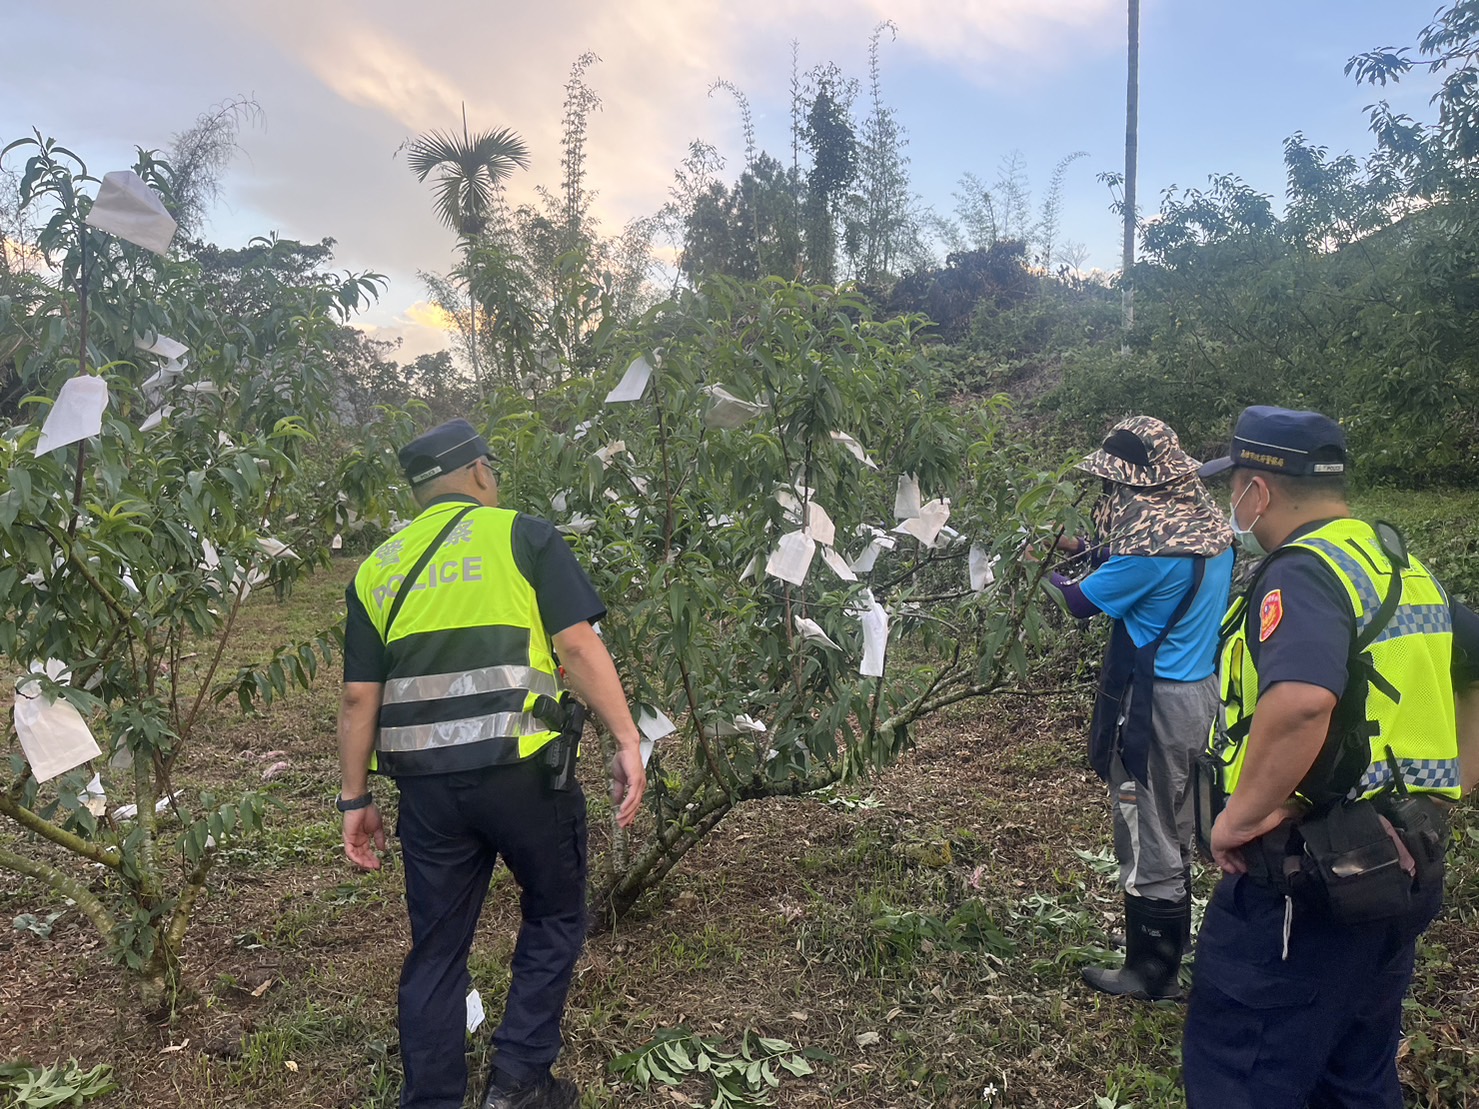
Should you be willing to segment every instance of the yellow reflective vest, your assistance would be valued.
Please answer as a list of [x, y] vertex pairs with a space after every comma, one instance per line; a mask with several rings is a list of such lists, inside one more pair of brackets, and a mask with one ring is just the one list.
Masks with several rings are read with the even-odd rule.
[[[1360, 657], [1350, 659], [1351, 675], [1335, 712], [1326, 748], [1354, 730], [1370, 742], [1361, 752], [1367, 765], [1348, 795], [1369, 797], [1393, 781], [1389, 748], [1409, 790], [1456, 798], [1460, 795], [1455, 708], [1451, 674], [1452, 620], [1447, 598], [1437, 580], [1415, 559], [1402, 571], [1400, 603]], [[1234, 601], [1223, 622], [1219, 658], [1221, 709], [1208, 748], [1222, 768], [1224, 791], [1231, 795], [1239, 779], [1259, 689], [1259, 678], [1248, 643], [1250, 595], [1246, 592]], [[1355, 619], [1356, 635], [1366, 633], [1390, 587], [1394, 568], [1369, 524], [1345, 517], [1327, 523], [1281, 547], [1272, 557], [1292, 546], [1316, 554], [1343, 586]], [[1305, 780], [1302, 794], [1322, 783]]]
[[475, 506], [449, 532], [411, 587], [387, 634], [386, 622], [406, 575], [454, 515], [469, 506], [459, 499], [430, 505], [410, 524], [378, 547], [356, 573], [354, 587], [385, 647], [387, 667], [372, 768], [393, 776], [458, 771], [528, 759], [559, 734], [535, 713], [561, 689], [553, 647], [543, 625], [534, 589], [515, 562], [512, 537], [517, 511]]

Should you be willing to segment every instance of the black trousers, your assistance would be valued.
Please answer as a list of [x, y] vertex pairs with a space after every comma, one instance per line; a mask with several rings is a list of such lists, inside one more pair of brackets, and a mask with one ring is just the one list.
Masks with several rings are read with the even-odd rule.
[[465, 998], [470, 986], [468, 954], [496, 860], [502, 858], [521, 889], [522, 922], [513, 957], [504, 1017], [493, 1038], [499, 1068], [518, 1083], [543, 1075], [561, 1048], [560, 1022], [572, 975], [586, 932], [586, 805], [579, 787], [559, 794], [548, 789], [537, 759], [517, 764], [456, 773], [401, 777], [398, 834], [402, 844], [412, 945], [402, 969], [399, 990], [399, 1031], [404, 1080], [400, 1104], [404, 1109], [461, 1109], [466, 1091]]
[[1395, 1062], [1401, 1037], [1402, 1001], [1413, 975], [1416, 940], [1440, 910], [1442, 878], [1417, 893], [1411, 909], [1399, 918], [1356, 925], [1339, 925], [1316, 912], [1294, 907], [1289, 933], [1287, 959], [1282, 956], [1286, 906], [1283, 896], [1243, 875], [1222, 877], [1207, 908], [1199, 938], [1183, 1046], [1183, 1075], [1190, 1109], [1402, 1109], [1403, 1099]]

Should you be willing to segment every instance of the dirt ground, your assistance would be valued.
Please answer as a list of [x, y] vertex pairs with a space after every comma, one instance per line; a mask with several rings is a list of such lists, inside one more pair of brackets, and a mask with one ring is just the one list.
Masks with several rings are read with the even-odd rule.
[[[965, 706], [920, 728], [916, 749], [885, 776], [805, 799], [755, 803], [733, 814], [655, 895], [613, 929], [594, 934], [579, 965], [567, 1015], [563, 1072], [582, 1084], [585, 1106], [709, 1105], [704, 1081], [644, 1091], [611, 1071], [611, 1060], [680, 1025], [735, 1049], [747, 1030], [827, 1053], [812, 1076], [784, 1079], [772, 1096], [779, 1107], [1176, 1106], [1180, 1006], [1123, 1004], [1090, 992], [1078, 977], [1087, 962], [1113, 962], [1105, 932], [1118, 926], [1105, 801], [1081, 754], [1085, 698], [1072, 691]], [[48, 937], [9, 927], [9, 918], [61, 908], [37, 882], [0, 877], [0, 1061], [109, 1063], [121, 1088], [93, 1106], [394, 1106], [398, 1084], [394, 995], [407, 933], [399, 868], [363, 876], [343, 862], [332, 798], [337, 786], [333, 725], [338, 681], [330, 672], [312, 689], [247, 720], [222, 707], [180, 777], [189, 791], [263, 789], [277, 802], [264, 835], [227, 850], [188, 939], [183, 1000], [171, 1023], [142, 1020], [126, 977], [109, 965], [103, 944], [76, 910], [63, 912]], [[1447, 911], [1422, 942], [1401, 1062], [1411, 1105], [1479, 1105], [1479, 824], [1470, 805], [1461, 817]], [[489, 897], [472, 957], [472, 975], [491, 1016], [468, 1050], [474, 1076], [484, 1068], [486, 1033], [500, 1011], [518, 912], [511, 881], [500, 871]], [[246, 652], [302, 605], [331, 616], [352, 566], [338, 564], [283, 605], [255, 597], [240, 635]], [[593, 764], [582, 769], [592, 802], [592, 871], [602, 865], [609, 811]], [[1197, 875], [1199, 897], [1211, 891], [1212, 873]], [[289, 765], [264, 786], [263, 771], [283, 761]]]

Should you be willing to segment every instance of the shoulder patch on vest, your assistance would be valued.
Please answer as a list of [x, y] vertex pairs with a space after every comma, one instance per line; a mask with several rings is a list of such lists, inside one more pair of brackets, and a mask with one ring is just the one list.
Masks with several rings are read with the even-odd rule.
[[1259, 643], [1266, 642], [1280, 624], [1284, 614], [1281, 589], [1274, 589], [1265, 595], [1260, 605], [1260, 622]]

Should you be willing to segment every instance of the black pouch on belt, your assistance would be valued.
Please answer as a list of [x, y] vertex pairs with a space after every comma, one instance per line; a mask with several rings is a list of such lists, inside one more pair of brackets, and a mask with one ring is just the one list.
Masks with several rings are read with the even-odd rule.
[[1377, 808], [1369, 800], [1336, 803], [1304, 819], [1297, 827], [1304, 841], [1303, 866], [1308, 885], [1337, 923], [1354, 924], [1395, 918], [1409, 910], [1412, 902], [1413, 878], [1403, 870], [1397, 848], [1382, 823]]
[[[542, 753], [547, 784], [551, 790], [564, 792], [573, 789], [579, 749], [587, 714], [586, 706], [568, 693], [562, 693], [558, 702], [563, 718], [559, 736], [546, 745]], [[536, 716], [546, 718], [536, 710]]]
[[1391, 784], [1372, 798], [1373, 803], [1398, 831], [1416, 864], [1418, 889], [1428, 889], [1443, 882], [1444, 860], [1450, 842], [1451, 826], [1443, 802], [1421, 793], [1410, 793], [1392, 747], [1387, 746], [1386, 757], [1392, 779]]
[[1212, 861], [1211, 837], [1213, 826], [1226, 805], [1227, 795], [1223, 786], [1224, 763], [1208, 751], [1203, 751], [1197, 757], [1193, 766], [1193, 800], [1196, 844], [1205, 861]]
[[1374, 799], [1377, 806], [1399, 832], [1417, 867], [1417, 882], [1419, 890], [1431, 888], [1443, 880], [1445, 856], [1450, 842], [1451, 828], [1443, 803], [1422, 795], [1403, 792], [1399, 794], [1383, 794]]

